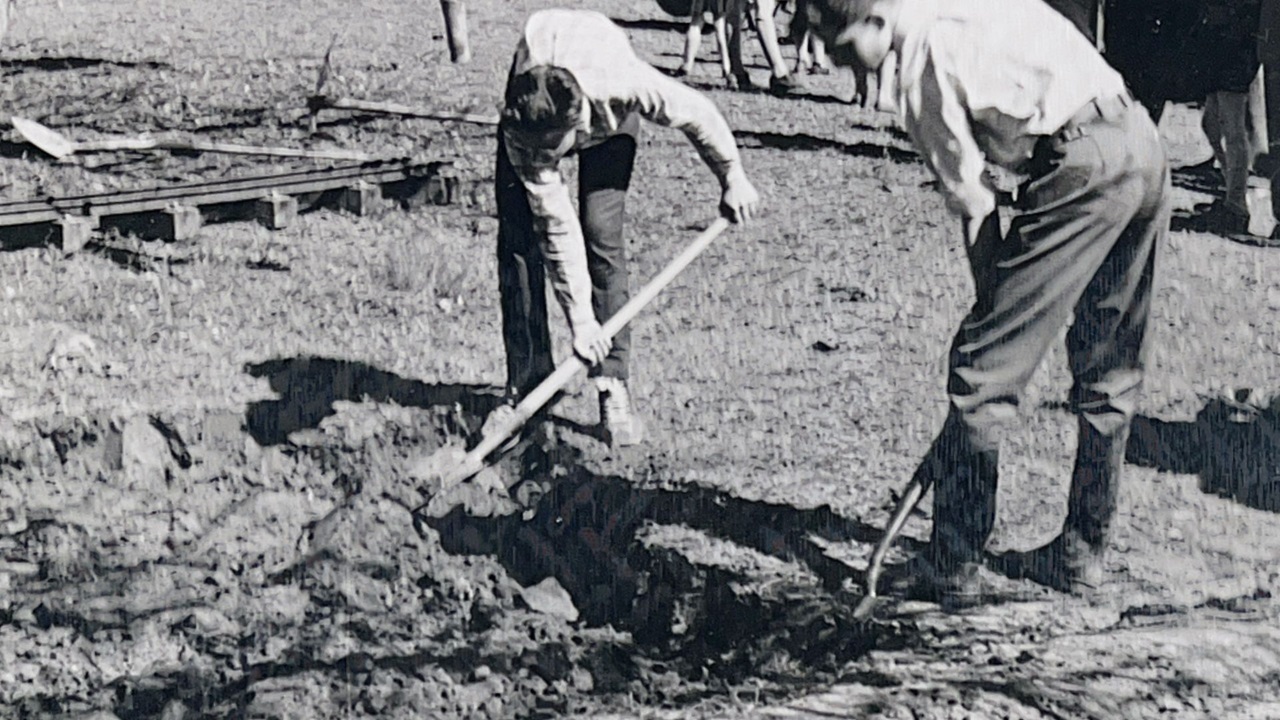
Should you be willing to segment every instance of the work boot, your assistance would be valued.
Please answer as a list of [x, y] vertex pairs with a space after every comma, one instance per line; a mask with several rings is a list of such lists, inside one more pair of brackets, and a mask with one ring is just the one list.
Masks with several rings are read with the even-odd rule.
[[1001, 556], [997, 561], [1001, 571], [1012, 578], [1028, 580], [1060, 592], [1069, 593], [1078, 597], [1088, 597], [1100, 589], [1105, 580], [1104, 552], [1106, 546], [1096, 546], [1087, 542], [1075, 530], [1065, 530], [1048, 544], [1027, 552], [1011, 552]]
[[1247, 234], [1250, 221], [1250, 215], [1248, 209], [1224, 200], [1215, 202], [1204, 212], [1200, 215], [1200, 219], [1208, 231], [1221, 234], [1232, 235]]
[[1050, 544], [1047, 558], [1050, 586], [1077, 594], [1086, 594], [1099, 588], [1104, 580], [1104, 556], [1117, 506], [1119, 477], [1123, 466], [1129, 431], [1128, 421], [1118, 429], [1107, 432], [1100, 431], [1086, 415], [1078, 417], [1078, 448], [1068, 499], [1068, 512], [1061, 535]]
[[943, 611], [954, 612], [994, 603], [1036, 600], [1044, 593], [1027, 584], [998, 574], [977, 560], [952, 563], [943, 563], [928, 550], [901, 566], [886, 569], [885, 587], [889, 594], [910, 599], [937, 603]]
[[644, 441], [644, 423], [633, 411], [626, 382], [618, 378], [600, 377], [595, 380], [599, 396], [600, 420], [609, 443], [614, 446], [634, 446]]

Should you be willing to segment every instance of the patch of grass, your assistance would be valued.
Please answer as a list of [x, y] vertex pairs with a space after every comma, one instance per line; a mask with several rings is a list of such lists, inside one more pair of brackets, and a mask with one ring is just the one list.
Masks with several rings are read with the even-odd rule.
[[457, 302], [462, 298], [473, 270], [469, 263], [473, 259], [465, 253], [451, 252], [448, 246], [456, 233], [433, 219], [417, 232], [395, 234], [385, 241], [380, 275], [382, 283], [392, 291], [422, 294], [440, 301]]

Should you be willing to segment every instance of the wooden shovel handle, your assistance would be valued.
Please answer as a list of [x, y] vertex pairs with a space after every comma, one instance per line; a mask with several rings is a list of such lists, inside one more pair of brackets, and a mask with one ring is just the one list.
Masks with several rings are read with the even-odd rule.
[[[464, 481], [484, 468], [484, 459], [522, 426], [557, 393], [565, 387], [572, 378], [586, 364], [574, 354], [518, 403], [512, 414], [466, 455], [455, 471], [445, 478], [444, 488]], [[729, 226], [729, 221], [720, 216], [671, 261], [602, 326], [603, 333], [611, 339], [664, 289]]]

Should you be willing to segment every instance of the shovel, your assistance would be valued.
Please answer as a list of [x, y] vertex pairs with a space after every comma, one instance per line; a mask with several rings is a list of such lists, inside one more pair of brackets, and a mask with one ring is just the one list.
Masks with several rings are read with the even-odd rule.
[[[514, 408], [514, 412], [495, 428], [452, 469], [445, 473], [437, 497], [475, 475], [486, 467], [486, 458], [518, 430], [547, 402], [557, 393], [564, 388], [578, 371], [585, 368], [585, 364], [575, 353], [531, 392]], [[629, 322], [728, 227], [729, 221], [722, 217], [717, 219], [651, 280], [601, 327], [607, 337], [611, 338]], [[433, 503], [429, 501], [412, 510], [416, 515]], [[434, 514], [447, 512], [448, 508], [432, 508]]]
[[864, 580], [865, 594], [854, 610], [853, 617], [856, 621], [866, 620], [873, 612], [878, 602], [877, 588], [885, 557], [892, 544], [897, 538], [904, 524], [930, 486], [932, 481], [927, 475], [913, 479], [900, 499], [890, 522], [870, 558]]
[[74, 141], [40, 123], [20, 117], [11, 117], [11, 123], [28, 142], [54, 158], [63, 159], [76, 153], [102, 151], [133, 150], [183, 150], [239, 154], [336, 160], [368, 161], [376, 158], [360, 152], [338, 150], [328, 151], [242, 145], [200, 140], [164, 139], [144, 137], [107, 139], [90, 141]]

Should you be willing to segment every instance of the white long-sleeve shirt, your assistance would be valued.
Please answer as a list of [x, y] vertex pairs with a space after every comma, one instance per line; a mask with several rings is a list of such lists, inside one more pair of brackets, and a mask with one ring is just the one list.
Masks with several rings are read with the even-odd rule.
[[[513, 61], [512, 76], [538, 65], [551, 65], [570, 71], [585, 94], [582, 123], [573, 148], [583, 150], [618, 134], [636, 135], [640, 118], [683, 131], [724, 186], [733, 175], [743, 173], [739, 153], [730, 128], [713, 103], [702, 94], [669, 77], [636, 56], [623, 29], [597, 11], [548, 9], [530, 15]], [[503, 134], [511, 163], [527, 190], [537, 233], [541, 233], [550, 282], [573, 328], [595, 319], [591, 304], [591, 288], [580, 221], [571, 204], [570, 193], [558, 166], [562, 157], [523, 148], [512, 132]]]
[[1072, 23], [1041, 0], [974, 0], [970, 1], [910, 0], [902, 3], [893, 45], [899, 54], [899, 104], [907, 131], [937, 177], [951, 210], [965, 218], [980, 219], [995, 211], [996, 195], [983, 176], [986, 161], [1014, 171], [1030, 157], [1037, 139], [1057, 132], [1092, 99], [1125, 93], [1125, 82]]

